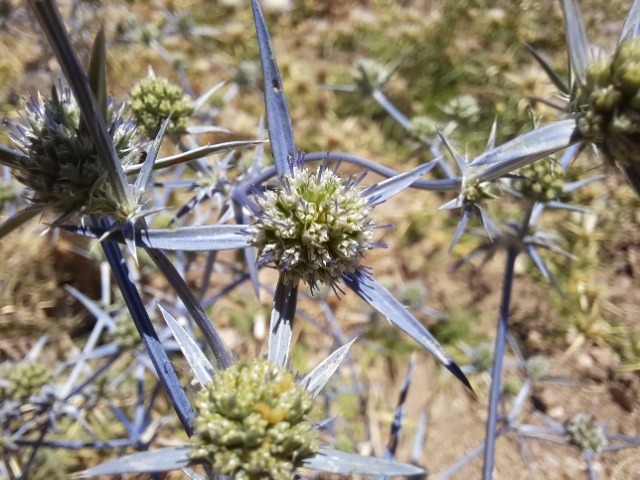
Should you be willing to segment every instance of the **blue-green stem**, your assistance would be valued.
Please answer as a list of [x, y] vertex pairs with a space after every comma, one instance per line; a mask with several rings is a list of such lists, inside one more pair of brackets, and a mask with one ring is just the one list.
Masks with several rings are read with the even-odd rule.
[[492, 380], [490, 394], [486, 434], [486, 445], [484, 458], [483, 475], [483, 480], [490, 480], [493, 474], [495, 457], [495, 444], [497, 436], [498, 422], [498, 406], [501, 394], [501, 380], [505, 347], [506, 346], [507, 328], [508, 320], [514, 276], [514, 268], [519, 249], [515, 247], [512, 247], [507, 250], [507, 257], [503, 287], [501, 306], [494, 351], [494, 359], [492, 371]]
[[110, 242], [102, 242], [102, 247], [113, 272], [126, 304], [141, 337], [145, 348], [153, 364], [157, 374], [186, 432], [190, 437], [194, 432], [193, 425], [195, 414], [166, 353], [150, 320], [138, 291], [133, 283], [121, 252], [117, 244]]

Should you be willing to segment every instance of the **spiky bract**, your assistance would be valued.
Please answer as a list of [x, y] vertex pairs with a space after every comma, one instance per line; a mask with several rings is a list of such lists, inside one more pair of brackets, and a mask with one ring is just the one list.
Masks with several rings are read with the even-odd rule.
[[288, 480], [303, 460], [314, 455], [318, 449], [317, 433], [307, 419], [313, 405], [312, 397], [304, 388], [295, 382], [293, 376], [282, 367], [267, 360], [256, 359], [248, 363], [234, 365], [216, 374], [212, 383], [202, 389], [194, 403], [197, 410], [196, 431], [191, 458], [210, 462], [217, 472], [238, 480], [256, 480], [261, 479]]

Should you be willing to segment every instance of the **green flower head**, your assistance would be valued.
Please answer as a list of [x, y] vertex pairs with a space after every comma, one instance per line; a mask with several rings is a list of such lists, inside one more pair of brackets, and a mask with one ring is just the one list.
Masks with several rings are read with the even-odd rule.
[[584, 84], [576, 87], [572, 95], [570, 104], [571, 108], [578, 116], [578, 127], [581, 134], [602, 147], [605, 157], [611, 162], [623, 166], [637, 158], [640, 153], [640, 144], [638, 140], [640, 132], [640, 37], [634, 37], [621, 42], [611, 58], [597, 58], [590, 63], [586, 70]]
[[41, 390], [48, 382], [51, 378], [51, 372], [42, 364], [35, 362], [23, 362], [19, 363], [7, 362], [0, 365], [0, 379], [5, 384], [0, 386], [0, 401], [7, 399], [23, 401], [34, 395], [39, 394]]
[[307, 418], [313, 406], [312, 395], [294, 381], [293, 375], [281, 367], [267, 360], [256, 359], [248, 363], [234, 365], [215, 375], [213, 382], [200, 391], [195, 402], [197, 412], [196, 427], [191, 458], [210, 462], [216, 471], [237, 480], [256, 480], [260, 479], [289, 480], [294, 470], [301, 465], [302, 461], [315, 455], [318, 450], [317, 430], [313, 430]]
[[569, 436], [570, 442], [583, 450], [589, 450], [595, 453], [600, 453], [607, 444], [607, 440], [603, 428], [597, 423], [595, 418], [591, 415], [583, 413], [577, 414], [566, 423], [565, 427]]
[[544, 202], [561, 199], [563, 195], [564, 181], [564, 170], [559, 164], [552, 160], [539, 160], [519, 169], [515, 172], [517, 176], [513, 181], [513, 188], [520, 193], [526, 198], [537, 201]]
[[[109, 214], [119, 218], [126, 218], [131, 212], [124, 211], [106, 179], [106, 175], [89, 134], [80, 125], [80, 110], [69, 88], [53, 87], [51, 100], [40, 97], [30, 99], [25, 105], [26, 112], [21, 121], [9, 121], [8, 131], [15, 147], [26, 156], [12, 171], [13, 176], [32, 191], [30, 199], [34, 205], [48, 208], [60, 213]], [[138, 161], [139, 153], [133, 143], [135, 124], [122, 118], [122, 107], [116, 108], [113, 99], [108, 100], [107, 123], [117, 155], [124, 166]]]
[[166, 132], [171, 135], [180, 135], [186, 133], [189, 118], [194, 112], [194, 103], [181, 87], [172, 83], [165, 78], [159, 78], [149, 75], [138, 82], [131, 91], [128, 106], [139, 127], [148, 138], [155, 138], [165, 120], [171, 116], [171, 120]]
[[334, 287], [343, 275], [353, 273], [362, 267], [360, 263], [365, 251], [377, 245], [371, 241], [375, 222], [370, 216], [372, 207], [359, 184], [362, 177], [341, 178], [324, 163], [314, 170], [306, 169], [298, 162], [294, 165], [292, 175], [281, 178], [282, 183], [279, 187], [256, 195], [256, 201], [261, 211], [256, 222], [248, 231], [250, 243], [258, 248], [260, 253], [259, 264], [275, 266], [281, 273], [284, 282], [288, 285], [297, 285], [301, 279], [314, 290], [319, 283]]

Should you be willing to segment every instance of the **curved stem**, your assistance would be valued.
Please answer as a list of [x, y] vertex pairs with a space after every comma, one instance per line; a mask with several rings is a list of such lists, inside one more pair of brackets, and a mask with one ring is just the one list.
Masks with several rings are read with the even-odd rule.
[[514, 275], [514, 271], [515, 261], [519, 252], [517, 248], [511, 247], [507, 252], [507, 259], [503, 286], [502, 299], [494, 351], [494, 359], [492, 371], [492, 381], [491, 385], [486, 435], [486, 446], [484, 458], [483, 475], [483, 480], [490, 480], [493, 474], [495, 455], [495, 444], [497, 436], [498, 420], [498, 406], [501, 394], [501, 378], [503, 366], [504, 353], [506, 344], [507, 326]]

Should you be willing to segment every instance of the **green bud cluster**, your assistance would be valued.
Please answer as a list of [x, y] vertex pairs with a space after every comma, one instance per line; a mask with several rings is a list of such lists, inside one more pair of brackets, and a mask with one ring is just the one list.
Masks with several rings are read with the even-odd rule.
[[593, 416], [585, 413], [578, 413], [566, 423], [565, 427], [569, 436], [570, 442], [583, 450], [590, 450], [595, 453], [599, 453], [607, 444], [607, 440], [602, 427], [598, 424]]
[[281, 367], [267, 360], [256, 359], [246, 364], [236, 364], [216, 374], [212, 383], [204, 387], [199, 393], [195, 402], [197, 413], [191, 458], [210, 462], [217, 472], [237, 480], [257, 480], [262, 479], [289, 480], [294, 470], [301, 465], [303, 460], [312, 457], [318, 450], [317, 431], [313, 430], [307, 418], [313, 406], [312, 395], [294, 381], [293, 375]]
[[166, 130], [169, 135], [180, 135], [186, 132], [189, 118], [194, 112], [194, 103], [181, 87], [172, 83], [165, 78], [149, 76], [139, 81], [132, 89], [127, 104], [139, 127], [147, 137], [152, 138], [156, 137], [162, 125], [167, 118], [172, 117]]
[[361, 91], [366, 93], [377, 88], [380, 88], [388, 76], [388, 71], [383, 65], [373, 59], [365, 58], [360, 58], [355, 63], [351, 71], [351, 75], [352, 79], [356, 85]]
[[533, 356], [527, 361], [526, 370], [527, 377], [533, 380], [537, 380], [542, 378], [546, 376], [549, 372], [549, 364], [546, 358], [539, 356]]
[[[106, 178], [106, 174], [89, 134], [80, 126], [80, 110], [69, 88], [52, 88], [52, 99], [44, 99], [39, 95], [26, 103], [22, 122], [10, 121], [8, 128], [13, 144], [27, 157], [12, 172], [15, 178], [31, 190], [30, 200], [37, 206], [46, 207], [61, 213], [77, 212], [84, 214], [96, 213], [113, 215], [119, 218], [127, 218], [131, 212], [124, 211]], [[139, 153], [133, 143], [135, 124], [129, 121], [124, 121], [121, 115], [122, 108], [116, 108], [112, 99], [108, 100], [107, 123], [117, 155], [124, 166], [138, 161]]]
[[292, 175], [282, 179], [283, 184], [277, 189], [256, 196], [256, 201], [261, 210], [256, 222], [247, 232], [250, 236], [250, 243], [258, 248], [261, 256], [259, 262], [263, 265], [274, 265], [280, 272], [286, 285], [296, 285], [302, 279], [314, 290], [318, 283], [334, 286], [345, 274], [353, 273], [358, 270], [365, 251], [375, 246], [371, 243], [375, 221], [369, 216], [372, 208], [354, 177], [342, 178], [322, 164], [315, 171], [295, 166]]
[[441, 107], [442, 111], [447, 114], [459, 119], [469, 120], [470, 121], [477, 120], [481, 112], [480, 105], [474, 96], [464, 94], [454, 97]]
[[578, 114], [578, 127], [581, 135], [601, 145], [606, 158], [613, 163], [623, 166], [637, 158], [640, 152], [640, 37], [635, 37], [622, 42], [618, 47], [612, 58], [598, 58], [589, 65], [586, 71], [585, 85], [576, 87], [571, 99], [571, 109]]
[[18, 363], [10, 362], [5, 362], [0, 367], [0, 380], [6, 383], [0, 387], [0, 400], [12, 400], [23, 401], [34, 395], [39, 394], [43, 386], [46, 385], [51, 378], [51, 372], [42, 364], [35, 362], [22, 362]]
[[130, 315], [122, 315], [115, 320], [115, 327], [111, 334], [114, 342], [123, 349], [134, 349], [142, 344], [142, 340], [134, 323]]
[[515, 172], [517, 176], [513, 181], [512, 185], [515, 190], [523, 194], [524, 197], [535, 201], [544, 202], [560, 199], [563, 195], [564, 181], [564, 169], [558, 164], [551, 160], [539, 160], [519, 169]]

